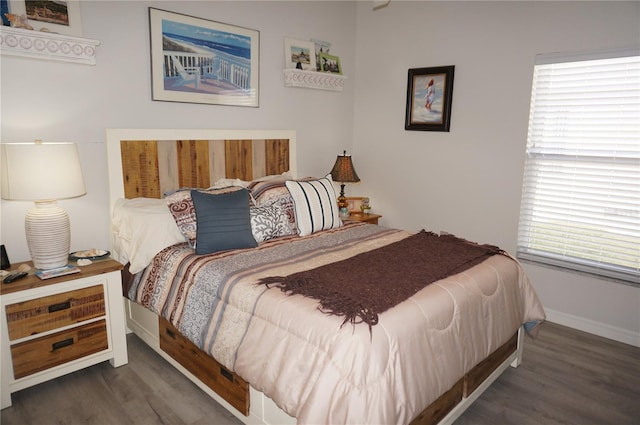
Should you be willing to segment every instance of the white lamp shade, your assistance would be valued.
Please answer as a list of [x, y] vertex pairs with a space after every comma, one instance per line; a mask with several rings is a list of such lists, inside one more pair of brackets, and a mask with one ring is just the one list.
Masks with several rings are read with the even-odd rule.
[[83, 196], [86, 192], [84, 181], [76, 145], [72, 143], [54, 143], [46, 144], [37, 142], [20, 144], [1, 144], [1, 194], [3, 199], [23, 201], [35, 201], [35, 207], [29, 211], [25, 219], [25, 232], [30, 253], [35, 267], [41, 269], [51, 269], [67, 265], [70, 246], [70, 225], [67, 213], [57, 205], [56, 200]]
[[26, 201], [64, 199], [76, 197], [86, 194], [84, 181], [76, 144], [72, 143], [35, 143], [1, 144], [2, 150], [2, 180], [1, 193], [3, 199]]

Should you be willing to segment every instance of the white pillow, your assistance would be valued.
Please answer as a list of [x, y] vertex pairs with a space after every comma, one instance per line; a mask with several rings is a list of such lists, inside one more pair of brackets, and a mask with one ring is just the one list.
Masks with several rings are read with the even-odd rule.
[[186, 242], [186, 238], [182, 235], [171, 214], [164, 199], [140, 198], [132, 199], [118, 199], [115, 204], [112, 216], [112, 256], [122, 264], [130, 263], [130, 272], [134, 274], [139, 272], [149, 265], [155, 255], [165, 248], [179, 243]]
[[234, 178], [222, 178], [216, 181], [209, 189], [217, 189], [224, 188], [232, 186], [238, 186], [246, 188], [253, 182], [263, 181], [282, 180], [288, 180], [293, 178], [290, 173], [291, 172], [287, 171], [278, 175], [270, 175], [257, 178], [252, 181], [245, 181], [240, 179]]
[[302, 237], [318, 231], [323, 230], [341, 227], [342, 223], [338, 211], [336, 193], [330, 175], [326, 177], [318, 180], [295, 181], [291, 180], [286, 182], [286, 186], [290, 193], [293, 199], [298, 233]]

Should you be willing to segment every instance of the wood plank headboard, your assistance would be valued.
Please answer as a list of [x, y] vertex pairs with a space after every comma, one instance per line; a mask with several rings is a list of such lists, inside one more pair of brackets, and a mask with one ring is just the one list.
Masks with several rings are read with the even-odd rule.
[[296, 167], [295, 130], [225, 130], [203, 129], [107, 129], [107, 144], [111, 211], [117, 198], [132, 198], [139, 197], [160, 198], [165, 192], [183, 187], [208, 187], [221, 178], [235, 178], [250, 180], [267, 175], [278, 174], [288, 171], [295, 177]]

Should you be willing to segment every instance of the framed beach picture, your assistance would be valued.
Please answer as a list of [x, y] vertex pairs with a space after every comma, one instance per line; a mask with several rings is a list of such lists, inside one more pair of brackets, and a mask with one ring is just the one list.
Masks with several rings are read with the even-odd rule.
[[407, 96], [405, 130], [436, 131], [449, 132], [450, 124], [454, 70], [454, 66], [408, 69]]
[[153, 8], [149, 8], [151, 54], [152, 100], [161, 101], [254, 107], [259, 107], [259, 31]]
[[342, 74], [342, 68], [340, 62], [339, 56], [332, 55], [325, 53], [320, 53], [319, 58], [320, 63], [322, 72], [329, 72], [333, 73]]
[[61, 1], [39, 0], [9, 0], [9, 10], [11, 14], [26, 16], [28, 24], [36, 30], [47, 30], [56, 33], [81, 37], [83, 36], [80, 8], [80, 1]]
[[285, 65], [286, 69], [298, 69], [310, 71], [316, 71], [316, 65], [315, 46], [313, 42], [309, 41], [299, 40], [287, 37], [284, 38], [285, 57]]

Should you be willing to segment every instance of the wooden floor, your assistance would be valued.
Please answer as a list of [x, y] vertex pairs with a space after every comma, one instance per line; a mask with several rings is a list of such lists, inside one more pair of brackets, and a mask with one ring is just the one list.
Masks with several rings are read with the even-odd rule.
[[[457, 420], [456, 425], [513, 425], [541, 424], [610, 425], [640, 424], [640, 349], [550, 323], [545, 322], [536, 341], [526, 338], [523, 364], [516, 369], [510, 368]], [[236, 424], [241, 423], [207, 396], [133, 335], [128, 335], [129, 365], [114, 369], [106, 362], [13, 394], [13, 406], [1, 412], [1, 425], [21, 424], [59, 424]]]

